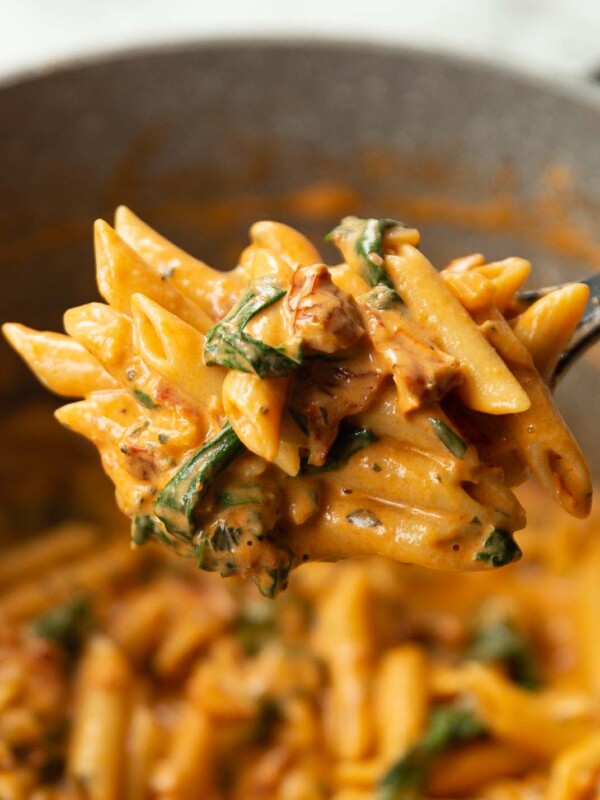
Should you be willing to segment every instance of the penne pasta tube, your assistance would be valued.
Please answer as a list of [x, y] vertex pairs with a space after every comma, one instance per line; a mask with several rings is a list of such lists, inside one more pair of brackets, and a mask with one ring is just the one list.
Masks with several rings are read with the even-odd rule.
[[87, 553], [101, 542], [100, 529], [86, 522], [65, 522], [41, 532], [29, 541], [21, 543], [13, 548], [6, 549], [0, 562], [0, 591], [5, 592], [7, 587], [26, 579], [31, 579], [42, 573], [47, 573], [61, 563], [72, 561]]
[[474, 267], [474, 271], [488, 278], [494, 285], [496, 290], [495, 297], [495, 305], [502, 313], [506, 310], [516, 293], [526, 281], [531, 271], [531, 263], [525, 259], [517, 257], [510, 257], [501, 261], [491, 262]]
[[482, 742], [470, 744], [459, 752], [441, 754], [434, 762], [431, 776], [427, 782], [427, 793], [435, 797], [480, 797], [479, 791], [492, 781], [521, 776], [532, 768], [532, 759], [529, 753], [520, 748], [499, 742]]
[[235, 270], [226, 273], [216, 270], [177, 247], [150, 227], [125, 206], [120, 206], [115, 213], [115, 227], [118, 234], [144, 261], [163, 282], [169, 284], [200, 307], [210, 319], [219, 319], [231, 308], [238, 293], [244, 288], [244, 277]]
[[512, 414], [526, 410], [530, 405], [528, 397], [501, 359], [481, 336], [469, 314], [444, 285], [442, 280], [429, 262], [420, 252], [410, 245], [402, 245], [397, 255], [386, 256], [385, 263], [396, 289], [412, 313], [428, 327], [433, 328], [444, 349], [459, 361], [463, 374], [464, 382], [456, 391], [470, 408], [492, 414]]
[[329, 747], [339, 759], [358, 759], [368, 754], [373, 744], [374, 730], [371, 687], [374, 667], [374, 645], [369, 618], [370, 603], [372, 599], [367, 581], [359, 570], [352, 570], [341, 576], [319, 608], [315, 645], [328, 666], [331, 680], [331, 690], [326, 711], [325, 727]]
[[[137, 351], [149, 368], [178, 388], [195, 404], [202, 410], [215, 417], [221, 416], [223, 412], [219, 401], [226, 371], [219, 367], [204, 367], [202, 355], [206, 338], [197, 330], [143, 294], [134, 294], [131, 299], [134, 339]], [[209, 435], [213, 435], [217, 430], [210, 429]]]
[[54, 606], [66, 601], [75, 594], [86, 594], [96, 592], [109, 592], [117, 587], [125, 580], [139, 572], [143, 567], [149, 554], [145, 557], [133, 552], [125, 542], [119, 542], [108, 547], [92, 556], [52, 571], [41, 581], [37, 579], [24, 583], [4, 594], [0, 600], [0, 617], [12, 621], [27, 620]]
[[227, 627], [228, 620], [226, 615], [212, 609], [207, 608], [203, 610], [197, 610], [193, 616], [186, 616], [172, 624], [155, 651], [152, 660], [153, 669], [162, 677], [167, 680], [176, 678], [183, 673], [196, 654], [213, 640]]
[[114, 309], [126, 314], [130, 314], [130, 300], [133, 294], [142, 293], [159, 303], [202, 333], [206, 333], [212, 325], [212, 318], [199, 306], [154, 272], [136, 252], [106, 223], [100, 220], [95, 225], [96, 274], [99, 292]]
[[67, 774], [75, 786], [82, 786], [90, 800], [115, 800], [121, 792], [125, 762], [125, 740], [128, 723], [132, 676], [128, 663], [113, 643], [107, 637], [97, 636], [90, 641], [81, 665], [78, 680], [78, 692], [73, 723], [73, 732], [67, 760]]
[[464, 689], [473, 695], [478, 715], [493, 734], [501, 740], [540, 758], [551, 758], [593, 731], [595, 712], [588, 696], [581, 692], [544, 691], [533, 694], [515, 685], [492, 668], [473, 663], [464, 669]]
[[600, 766], [600, 733], [596, 732], [561, 753], [552, 766], [548, 783], [547, 800], [577, 800], [588, 791], [594, 791]]
[[8, 323], [2, 326], [4, 334], [14, 349], [24, 358], [40, 381], [49, 389], [57, 394], [72, 397], [83, 396], [92, 391], [115, 388], [117, 384], [96, 359], [79, 344], [67, 336], [56, 333], [37, 331], [15, 323]]
[[597, 622], [600, 617], [600, 583], [598, 579], [598, 571], [600, 567], [600, 549], [595, 542], [577, 569], [575, 575], [575, 600], [573, 610], [574, 633], [578, 655], [579, 679], [587, 691], [595, 698], [600, 698], [600, 639], [597, 635]]
[[289, 378], [261, 378], [257, 375], [233, 370], [229, 370], [223, 383], [222, 398], [225, 413], [237, 435], [250, 451], [268, 461], [275, 461], [279, 451], [281, 418], [289, 384]]
[[512, 257], [499, 261], [486, 263], [483, 255], [479, 253], [453, 260], [440, 274], [445, 281], [452, 276], [463, 279], [466, 284], [473, 275], [488, 279], [494, 288], [494, 302], [497, 308], [502, 312], [506, 310], [514, 296], [515, 292], [524, 284], [531, 271], [531, 265], [529, 261], [518, 257]]
[[378, 665], [375, 681], [374, 698], [378, 746], [378, 752], [383, 762], [390, 763], [418, 741], [422, 734], [427, 720], [429, 709], [428, 669], [425, 655], [421, 649], [413, 645], [404, 645], [388, 650]]
[[589, 298], [589, 286], [575, 283], [556, 290], [539, 299], [511, 322], [514, 333], [530, 352], [537, 370], [545, 381], [549, 379], [561, 353], [566, 347], [580, 320]]
[[31, 770], [18, 768], [10, 769], [0, 770], [0, 796], [5, 800], [31, 800], [32, 796], [31, 791], [35, 784], [36, 780], [35, 774]]
[[293, 269], [288, 260], [284, 260], [280, 255], [264, 247], [259, 246], [256, 244], [252, 244], [244, 250], [240, 258], [240, 264], [250, 281], [256, 280], [260, 278], [270, 278], [281, 281], [290, 281], [293, 273]]
[[111, 637], [121, 648], [132, 662], [138, 664], [143, 664], [155, 650], [164, 634], [168, 621], [168, 597], [166, 591], [160, 591], [163, 587], [159, 587], [144, 592], [136, 597], [129, 598], [127, 604], [116, 618], [108, 625], [108, 631]]
[[208, 718], [201, 710], [186, 702], [183, 707], [175, 728], [172, 734], [169, 748], [166, 758], [159, 763], [151, 779], [151, 787], [157, 800], [196, 800], [200, 786], [202, 791], [202, 796], [208, 799], [212, 797], [213, 787], [213, 752], [214, 730]]
[[261, 221], [253, 224], [250, 230], [250, 236], [253, 244], [272, 252], [276, 256], [288, 263], [290, 267], [294, 268], [298, 266], [310, 266], [322, 262], [319, 252], [306, 237], [293, 228], [278, 222], [266, 221]]
[[524, 459], [543, 486], [569, 513], [577, 517], [586, 517], [590, 512], [592, 493], [591, 478], [583, 455], [573, 436], [554, 405], [549, 391], [536, 369], [527, 348], [519, 341], [508, 324], [496, 311], [481, 327], [482, 332], [509, 366], [531, 399], [531, 407], [522, 413], [506, 415], [502, 423], [508, 440], [514, 442]]
[[150, 708], [144, 702], [140, 701], [135, 704], [131, 714], [131, 718], [127, 742], [127, 749], [126, 770], [123, 782], [123, 800], [147, 800], [150, 796], [150, 779], [154, 765], [164, 748], [164, 736]]

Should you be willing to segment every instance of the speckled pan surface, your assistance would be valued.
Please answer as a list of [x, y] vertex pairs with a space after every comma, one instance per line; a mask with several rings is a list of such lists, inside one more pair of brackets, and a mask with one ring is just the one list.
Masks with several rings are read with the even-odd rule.
[[[87, 301], [94, 293], [90, 225], [97, 216], [111, 217], [115, 204], [126, 203], [171, 238], [221, 266], [231, 266], [234, 252], [244, 245], [244, 230], [254, 218], [271, 217], [297, 224], [319, 238], [338, 214], [355, 210], [375, 216], [400, 215], [424, 231], [423, 249], [441, 265], [447, 257], [479, 249], [491, 257], [518, 253], [532, 258], [540, 284], [591, 272], [600, 262], [592, 246], [569, 248], [551, 233], [558, 203], [538, 197], [548, 183], [548, 171], [587, 238], [593, 234], [600, 194], [600, 92], [530, 80], [490, 66], [412, 50], [350, 43], [274, 43], [234, 41], [125, 54], [7, 83], [0, 90], [0, 320], [15, 319], [40, 327], [58, 327], [63, 307]], [[600, 449], [598, 379], [591, 365], [582, 365], [560, 390], [560, 403], [591, 458]], [[304, 200], [318, 184], [329, 186], [330, 203], [307, 212]], [[20, 392], [33, 386], [22, 371], [15, 370]], [[2, 344], [0, 369], [16, 370]], [[516, 203], [528, 209], [515, 230]]]

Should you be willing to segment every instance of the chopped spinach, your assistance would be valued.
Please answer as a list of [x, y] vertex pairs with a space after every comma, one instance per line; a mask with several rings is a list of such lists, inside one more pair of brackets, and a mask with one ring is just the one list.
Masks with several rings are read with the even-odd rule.
[[193, 516], [196, 509], [211, 482], [234, 460], [244, 452], [245, 448], [235, 433], [230, 423], [226, 423], [220, 432], [199, 449], [178, 471], [163, 488], [154, 505], [154, 511], [169, 533], [189, 542], [196, 531]]
[[364, 298], [368, 306], [377, 311], [383, 311], [394, 307], [396, 311], [400, 311], [405, 314], [406, 309], [402, 300], [396, 291], [388, 286], [380, 284], [367, 293]]
[[521, 558], [522, 552], [510, 532], [497, 528], [493, 528], [491, 532], [484, 542], [483, 549], [475, 554], [475, 560], [481, 561], [490, 562], [493, 567], [501, 567], [506, 565]]
[[532, 646], [523, 633], [508, 618], [501, 618], [481, 627], [475, 631], [465, 652], [465, 658], [485, 662], [494, 662], [504, 664], [512, 680], [525, 688], [534, 689], [539, 686], [539, 678]]
[[304, 413], [300, 412], [293, 408], [288, 408], [289, 413], [299, 429], [304, 435], [308, 437], [310, 433], [308, 417]]
[[30, 631], [34, 636], [55, 642], [71, 658], [76, 657], [93, 627], [91, 600], [86, 594], [78, 597], [71, 601], [53, 608], [33, 620], [30, 625]]
[[447, 747], [475, 739], [485, 733], [485, 729], [478, 719], [469, 711], [463, 708], [438, 706], [431, 713], [426, 730], [421, 740], [411, 748], [397, 761], [392, 766], [382, 778], [375, 791], [374, 800], [421, 800], [426, 780], [435, 757]]
[[264, 570], [264, 576], [259, 576], [256, 582], [259, 590], [261, 594], [271, 599], [275, 597], [280, 590], [285, 590], [292, 564], [291, 561], [289, 563], [281, 564], [274, 568], [268, 568]]
[[229, 489], [218, 493], [216, 498], [217, 506], [220, 509], [244, 505], [261, 505], [266, 503], [266, 499], [262, 488], [259, 483], [241, 483], [235, 485]]
[[214, 531], [210, 537], [210, 544], [213, 550], [218, 553], [223, 552], [231, 553], [239, 546], [242, 538], [243, 532], [242, 528], [223, 525], [219, 525]]
[[324, 464], [320, 466], [314, 466], [304, 462], [301, 469], [301, 474], [312, 474], [336, 470], [344, 466], [353, 455], [362, 449], [379, 440], [376, 434], [370, 428], [350, 429], [341, 429], [330, 449]]
[[135, 398], [140, 404], [149, 409], [155, 409], [160, 406], [154, 402], [149, 394], [137, 388], [133, 388], [132, 392]]
[[174, 547], [175, 541], [167, 534], [159, 520], [151, 515], [136, 515], [132, 521], [131, 532], [131, 540], [134, 545], [140, 546], [151, 540], [165, 544], [170, 547]]
[[262, 279], [250, 285], [235, 307], [220, 321], [207, 332], [203, 358], [208, 366], [218, 364], [230, 369], [254, 373], [261, 377], [279, 377], [287, 375], [301, 364], [301, 353], [299, 349], [294, 358], [284, 353], [282, 349], [270, 346], [246, 333], [244, 328], [255, 315], [282, 298], [286, 294], [285, 290], [272, 280]]
[[402, 223], [392, 219], [361, 219], [351, 216], [343, 219], [338, 227], [329, 233], [326, 240], [338, 245], [346, 258], [345, 249], [349, 246], [353, 247], [362, 277], [372, 287], [380, 285], [388, 287], [394, 294], [399, 299], [389, 275], [385, 272], [383, 252], [383, 235], [386, 230], [398, 226], [402, 227]]
[[429, 420], [437, 436], [447, 449], [457, 458], [462, 460], [467, 450], [467, 443], [451, 430], [447, 424], [440, 419], [435, 417], [429, 417]]

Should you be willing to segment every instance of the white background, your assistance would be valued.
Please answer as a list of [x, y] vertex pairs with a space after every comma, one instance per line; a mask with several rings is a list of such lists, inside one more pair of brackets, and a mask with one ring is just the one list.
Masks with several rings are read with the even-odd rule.
[[0, 75], [48, 66], [78, 56], [138, 45], [227, 35], [337, 37], [358, 37], [459, 50], [547, 74], [558, 73], [582, 76], [600, 68], [600, 0], [212, 0], [0, 0]]

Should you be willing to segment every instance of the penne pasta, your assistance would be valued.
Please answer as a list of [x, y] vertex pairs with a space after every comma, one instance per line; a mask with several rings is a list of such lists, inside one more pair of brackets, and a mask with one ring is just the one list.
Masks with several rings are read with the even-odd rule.
[[81, 664], [73, 734], [69, 748], [67, 772], [75, 787], [81, 786], [92, 800], [114, 800], [121, 792], [124, 763], [124, 749], [129, 709], [129, 696], [131, 689], [131, 673], [126, 661], [109, 639], [98, 636], [91, 641]]
[[75, 341], [61, 334], [35, 331], [19, 324], [5, 324], [2, 330], [12, 346], [31, 366], [39, 380], [50, 390], [60, 395], [73, 397], [84, 396], [92, 391], [116, 388], [116, 383], [94, 357]]
[[[557, 347], [542, 344], [534, 324], [551, 301], [533, 306], [509, 324], [501, 312], [514, 313], [513, 297], [531, 269], [528, 261], [514, 257], [488, 264], [479, 253], [454, 262], [439, 275], [419, 249], [419, 232], [390, 219], [345, 218], [327, 238], [341, 250], [345, 263], [329, 269], [307, 237], [280, 222], [262, 221], [250, 228], [251, 243], [235, 268], [223, 274], [181, 251], [123, 207], [117, 213], [117, 231], [101, 220], [95, 226], [97, 281], [106, 303], [91, 303], [65, 312], [66, 338], [8, 326], [12, 343], [42, 376], [72, 374], [79, 358], [85, 365], [80, 401], [57, 410], [57, 419], [96, 444], [105, 470], [115, 485], [118, 506], [131, 520], [134, 545], [154, 538], [220, 575], [253, 575], [261, 592], [273, 597], [287, 585], [289, 570], [306, 561], [375, 554], [435, 568], [468, 571], [505, 566], [522, 555], [512, 535], [526, 524], [523, 510], [510, 489], [533, 472], [552, 496], [576, 517], [590, 513], [591, 487], [583, 456], [553, 405], [534, 359], [547, 371], [556, 358]], [[562, 346], [582, 310], [585, 289], [570, 289], [554, 299]], [[69, 362], [65, 373], [49, 361]]]
[[[0, 509], [0, 529], [14, 541], [0, 563], [0, 797], [28, 800], [386, 800], [463, 797], [497, 800], [586, 800], [595, 793], [600, 775], [600, 689], [598, 512], [591, 509], [591, 481], [584, 457], [553, 403], [548, 385], [558, 355], [571, 335], [587, 302], [587, 287], [565, 285], [523, 310], [523, 295], [515, 297], [531, 267], [519, 257], [488, 263], [480, 253], [455, 260], [439, 274], [419, 250], [419, 232], [394, 220], [345, 218], [329, 237], [345, 261], [330, 269], [308, 238], [282, 223], [263, 221], [251, 227], [251, 242], [232, 271], [219, 272], [174, 246], [123, 207], [113, 229], [103, 221], [96, 224], [97, 280], [103, 299], [65, 312], [65, 336], [8, 324], [6, 336], [49, 389], [76, 399], [56, 412], [58, 420], [93, 443], [116, 490], [117, 504], [131, 520], [131, 542], [123, 542], [88, 461], [59, 451], [56, 437], [45, 438], [42, 413], [18, 415], [6, 434], [18, 452], [0, 458], [8, 507]], [[52, 521], [37, 539], [21, 541], [32, 502], [40, 505], [33, 518]], [[63, 523], [62, 493], [76, 496], [76, 518]], [[31, 472], [21, 451], [25, 442], [36, 448]], [[532, 473], [542, 485], [512, 490]], [[569, 515], [540, 499], [544, 489]], [[243, 582], [252, 576], [261, 594]]]
[[410, 309], [424, 323], [435, 328], [438, 337], [449, 353], [457, 358], [461, 365], [464, 381], [458, 392], [467, 405], [477, 410], [492, 414], [512, 414], [524, 411], [530, 406], [528, 397], [499, 356], [493, 351], [477, 332], [475, 324], [463, 307], [451, 295], [431, 265], [419, 251], [409, 245], [403, 245], [397, 255], [389, 255], [386, 260], [394, 285]]

